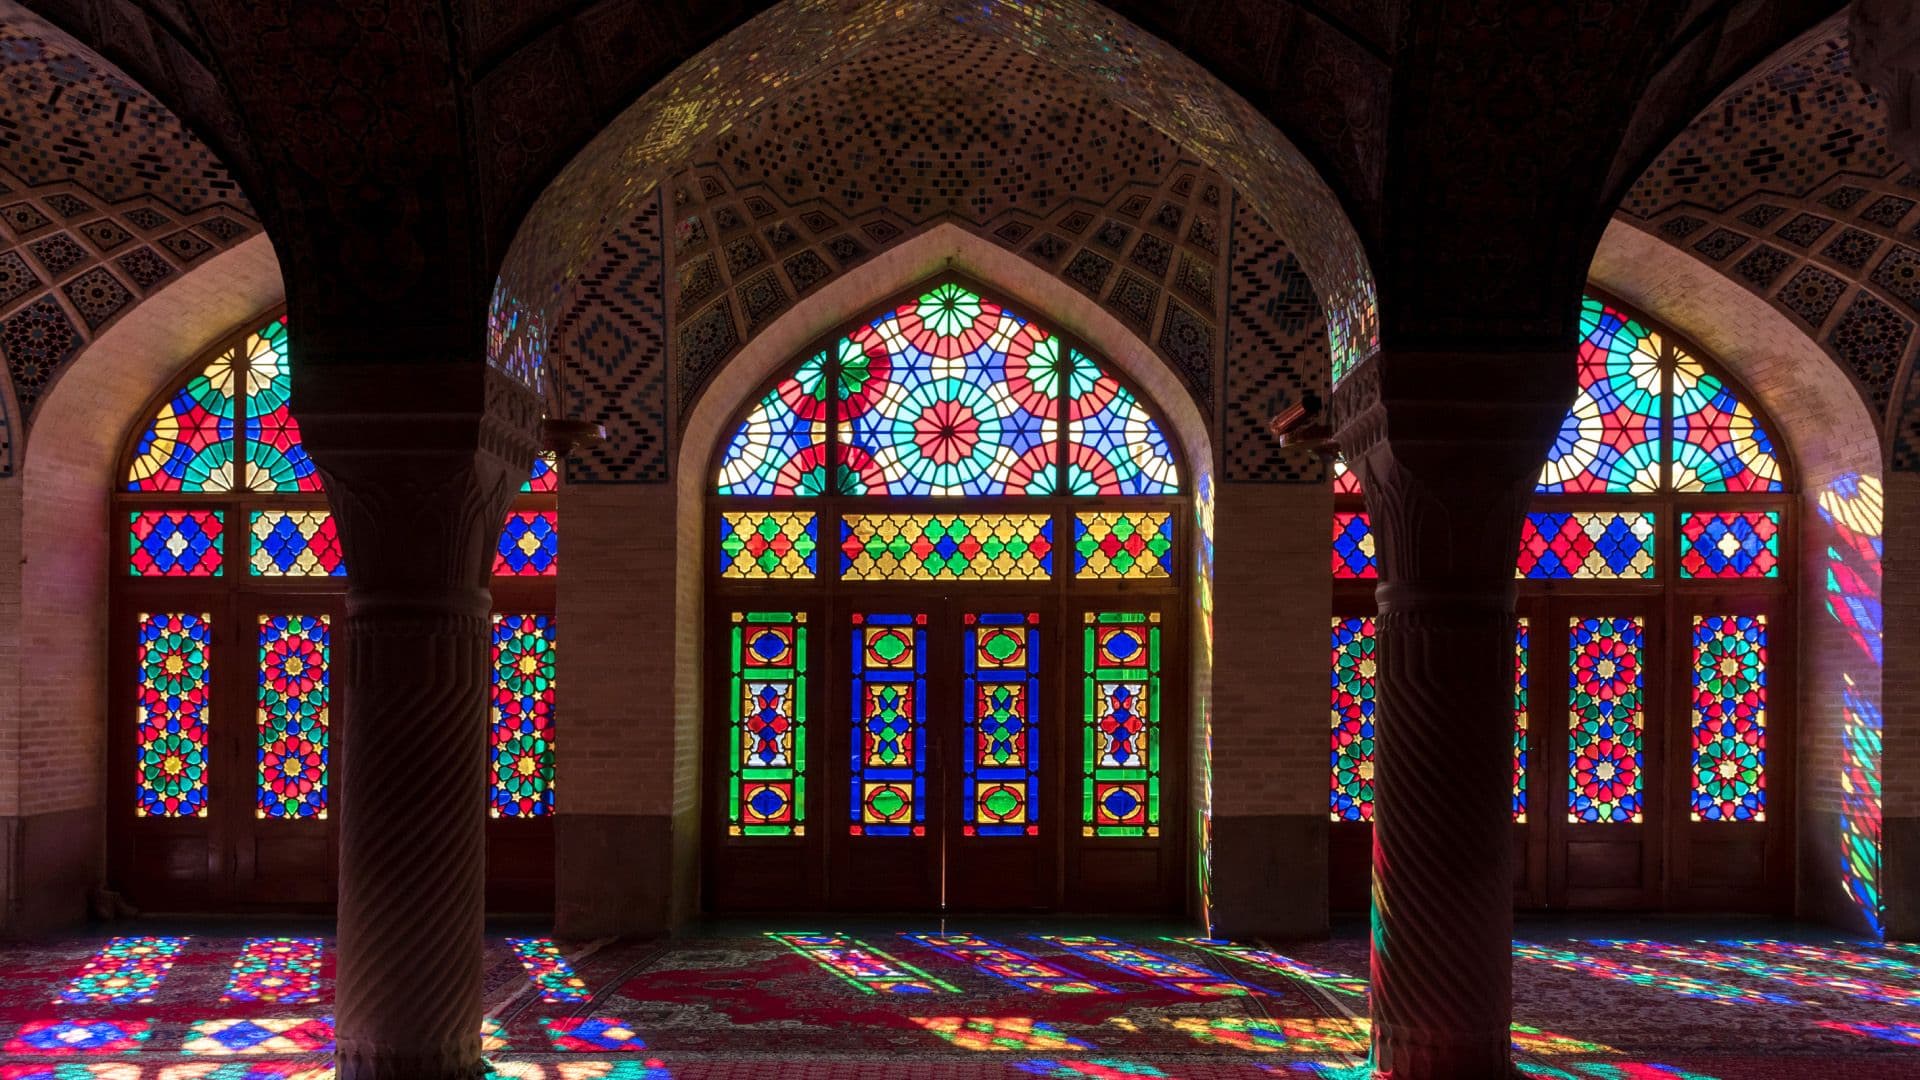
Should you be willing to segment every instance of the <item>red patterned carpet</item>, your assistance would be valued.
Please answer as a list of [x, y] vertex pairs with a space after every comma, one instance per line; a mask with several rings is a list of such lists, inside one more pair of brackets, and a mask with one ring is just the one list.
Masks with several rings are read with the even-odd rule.
[[[825, 927], [723, 925], [666, 942], [550, 942], [533, 932], [489, 938], [485, 1039], [498, 1076], [531, 1080], [694, 1080], [698, 1078], [998, 1077], [1365, 1078], [1366, 942], [1354, 934], [1284, 948], [1192, 941], [1176, 929], [972, 922], [961, 928], [848, 921]], [[1516, 1058], [1524, 1076], [1554, 1080], [1727, 1080], [1920, 1078], [1920, 948], [1846, 939], [1781, 925], [1609, 927], [1528, 924], [1515, 950]], [[0, 1080], [321, 1080], [330, 1074], [332, 945], [322, 926], [197, 927], [130, 924], [111, 934], [9, 947], [0, 964]]]

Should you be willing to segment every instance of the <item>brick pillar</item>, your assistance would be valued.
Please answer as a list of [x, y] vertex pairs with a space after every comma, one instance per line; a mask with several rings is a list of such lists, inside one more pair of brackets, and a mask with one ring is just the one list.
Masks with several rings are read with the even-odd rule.
[[487, 785], [490, 563], [504, 514], [532, 460], [539, 401], [481, 364], [337, 365], [310, 362], [295, 369], [305, 442], [323, 473], [351, 576], [347, 595], [348, 657], [338, 691], [351, 710], [338, 759], [339, 867], [336, 1065], [341, 1080], [433, 1080], [484, 1076], [480, 1046]]
[[1376, 1075], [1401, 1080], [1458, 1080], [1510, 1076], [1511, 964], [1511, 692], [1514, 601], [1513, 561], [1521, 522], [1540, 464], [1575, 389], [1572, 348], [1532, 354], [1382, 353], [1355, 370], [1335, 391], [1334, 418], [1340, 444], [1363, 482], [1380, 562], [1371, 976], [1373, 1063]]

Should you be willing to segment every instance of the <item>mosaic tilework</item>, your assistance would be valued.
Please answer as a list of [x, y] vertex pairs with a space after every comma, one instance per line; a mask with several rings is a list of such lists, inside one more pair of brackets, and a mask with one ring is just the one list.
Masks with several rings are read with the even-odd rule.
[[584, 448], [571, 462], [567, 474], [569, 483], [658, 482], [667, 479], [667, 326], [663, 210], [658, 197], [651, 197], [633, 220], [612, 232], [575, 284], [572, 305], [561, 318], [552, 340], [561, 359], [562, 382], [569, 415], [601, 423], [609, 434], [606, 442]]
[[44, 296], [0, 321], [0, 352], [4, 352], [18, 402], [23, 413], [29, 413], [62, 367], [79, 353], [84, 341], [57, 302], [50, 297]]
[[1892, 383], [1913, 332], [1913, 323], [1900, 315], [1889, 305], [1874, 297], [1863, 294], [1855, 297], [1824, 339], [1829, 350], [1857, 380], [1876, 412], [1884, 410], [1890, 396]]
[[1267, 420], [1309, 392], [1325, 394], [1329, 361], [1326, 328], [1321, 306], [1303, 268], [1277, 233], [1236, 197], [1232, 208], [1227, 289], [1225, 380], [1222, 459], [1225, 479], [1232, 481], [1319, 483], [1324, 477], [1324, 465], [1310, 452], [1281, 449], [1266, 429]]

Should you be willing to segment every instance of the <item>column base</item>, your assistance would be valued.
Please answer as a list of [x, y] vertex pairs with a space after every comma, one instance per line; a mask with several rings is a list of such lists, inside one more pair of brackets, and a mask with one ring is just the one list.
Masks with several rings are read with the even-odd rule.
[[1372, 1033], [1373, 1047], [1372, 1071], [1377, 1080], [1507, 1080], [1518, 1075], [1512, 1066], [1510, 1033], [1505, 1032], [1471, 1035], [1455, 1031], [1410, 1031], [1376, 1023]]
[[484, 1060], [465, 1061], [465, 1052], [430, 1051], [366, 1050], [352, 1052], [342, 1049], [335, 1054], [336, 1080], [485, 1080], [489, 1070]]
[[1328, 933], [1328, 821], [1324, 814], [1217, 816], [1212, 821], [1212, 852], [1210, 872], [1212, 933], [1219, 938], [1293, 939], [1323, 937]]

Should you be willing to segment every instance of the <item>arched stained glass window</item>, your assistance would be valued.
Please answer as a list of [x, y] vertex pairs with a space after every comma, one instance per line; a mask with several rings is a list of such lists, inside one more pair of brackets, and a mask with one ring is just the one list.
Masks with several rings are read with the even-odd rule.
[[990, 497], [1008, 495], [1173, 495], [1182, 491], [1175, 454], [1157, 419], [1134, 392], [1105, 370], [1098, 359], [964, 285], [948, 282], [884, 313], [803, 360], [750, 407], [721, 454], [714, 493], [732, 496], [813, 496], [830, 493], [859, 496]]
[[[1735, 845], [1767, 843], [1759, 834], [1715, 839], [1708, 833], [1781, 821], [1790, 810], [1770, 800], [1768, 742], [1773, 716], [1791, 704], [1768, 698], [1785, 657], [1768, 649], [1791, 623], [1790, 471], [1763, 415], [1739, 386], [1683, 338], [1611, 300], [1587, 297], [1580, 315], [1579, 388], [1543, 467], [1518, 545], [1512, 815], [1517, 828], [1548, 830], [1545, 842], [1525, 846], [1529, 858], [1549, 860], [1529, 881], [1536, 902], [1557, 905], [1578, 897], [1584, 867], [1638, 865], [1663, 842], [1675, 871], [1739, 882], [1761, 859], [1729, 856]], [[1332, 819], [1348, 823], [1372, 820], [1371, 789], [1364, 786], [1349, 700], [1357, 700], [1353, 656], [1372, 653], [1373, 589], [1380, 572], [1357, 473], [1336, 462], [1330, 562], [1335, 583]], [[1588, 882], [1596, 894], [1622, 898], [1619, 885]], [[1650, 876], [1646, 889], [1695, 887]], [[1663, 688], [1665, 680], [1682, 680], [1680, 694]]]
[[[710, 630], [726, 677], [706, 726], [718, 797], [708, 823], [716, 908], [764, 908], [771, 866], [800, 866], [817, 856], [849, 870], [843, 879], [781, 882], [782, 901], [839, 905], [835, 889], [859, 890], [853, 906], [937, 907], [929, 882], [974, 892], [953, 901], [979, 910], [1177, 901], [1177, 876], [1146, 873], [1177, 846], [1186, 737], [1179, 669], [1191, 581], [1181, 461], [1150, 402], [1091, 349], [966, 283], [942, 279], [809, 347], [742, 409], [712, 466]], [[1138, 885], [1070, 899], [1079, 871], [1009, 876], [1007, 857], [1074, 860], [1095, 849], [1131, 851]]]
[[[331, 900], [324, 834], [335, 814], [334, 767], [342, 707], [331, 684], [350, 631], [343, 613], [349, 568], [315, 463], [305, 450], [294, 411], [287, 319], [267, 317], [191, 364], [130, 432], [115, 500], [114, 622], [122, 657], [110, 694], [138, 705], [111, 735], [121, 835], [113, 850], [126, 888], [164, 910], [175, 904], [326, 902]], [[557, 462], [538, 459], [505, 522], [495, 560], [495, 681], [490, 799], [494, 818], [540, 818], [552, 813], [554, 789], [554, 574], [557, 568]], [[153, 851], [201, 841], [212, 853], [195, 864], [232, 865], [243, 849], [262, 865], [304, 869], [305, 881], [142, 881], [139, 868], [161, 865]], [[530, 826], [502, 821], [523, 847]]]

